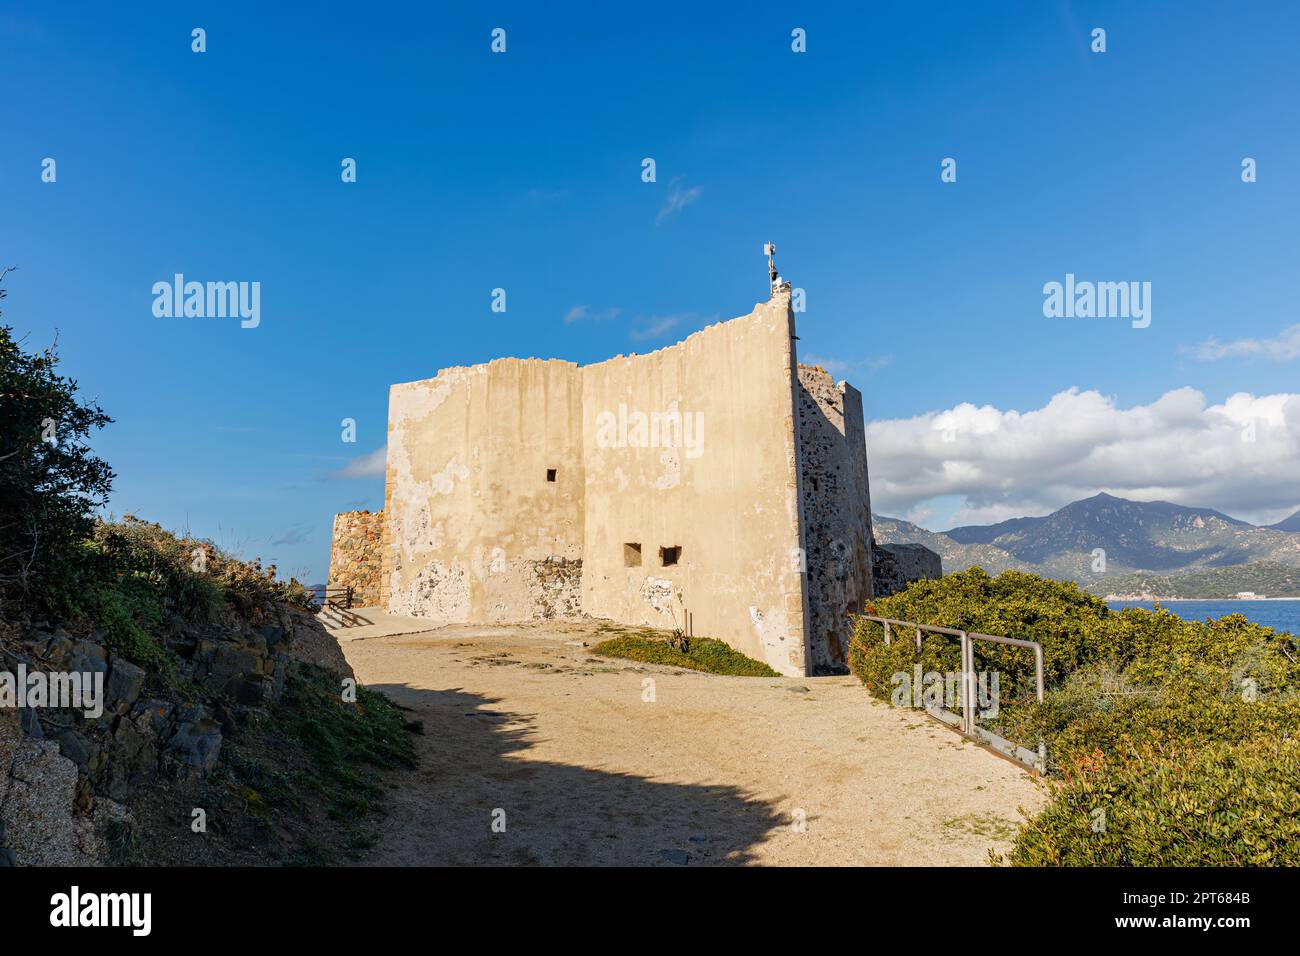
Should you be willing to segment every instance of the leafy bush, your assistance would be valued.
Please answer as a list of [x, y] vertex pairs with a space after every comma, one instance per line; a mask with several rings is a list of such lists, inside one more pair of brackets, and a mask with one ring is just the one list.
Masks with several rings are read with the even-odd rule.
[[780, 675], [765, 663], [749, 658], [718, 639], [690, 637], [688, 652], [683, 652], [652, 633], [648, 636], [639, 634], [623, 636], [604, 641], [592, 648], [593, 653], [643, 662], [679, 667], [718, 674], [737, 676], [762, 676], [775, 677]]
[[116, 584], [98, 587], [86, 595], [83, 611], [103, 629], [107, 645], [133, 662], [152, 672], [158, 672], [166, 668], [168, 657], [154, 635], [160, 633], [162, 628], [161, 608], [155, 592], [140, 578], [125, 578]]
[[1022, 829], [1009, 855], [992, 859], [1017, 865], [1132, 866], [1300, 865], [1300, 741], [1269, 736], [1240, 741], [1184, 742], [1176, 757], [1152, 748], [1143, 759], [1133, 758], [1117, 764], [1104, 763], [1075, 774], [1057, 790], [1050, 805]]
[[[1104, 602], [1069, 583], [1052, 581], [1018, 571], [1008, 571], [994, 579], [978, 567], [937, 579], [917, 581], [900, 593], [873, 602], [873, 613], [879, 616], [995, 635], [1039, 640], [1043, 645], [1045, 682], [1052, 686], [1089, 661], [1120, 657], [1114, 637], [1106, 632], [1108, 610]], [[960, 670], [960, 646], [955, 636], [924, 635], [921, 654], [916, 656], [913, 635], [896, 633], [891, 647], [883, 644], [883, 625], [859, 619], [850, 643], [850, 667], [874, 695], [888, 700], [893, 674], [911, 672], [915, 663], [921, 663], [922, 671], [955, 672]], [[977, 670], [997, 670], [1003, 701], [1030, 700], [1035, 694], [1033, 651], [980, 642], [975, 647]]]
[[[999, 671], [1002, 694], [997, 719], [982, 724], [1010, 739], [1029, 744], [1046, 739], [1054, 785], [1053, 803], [1023, 828], [1005, 862], [1020, 865], [1147, 865], [1292, 864], [1300, 861], [1300, 669], [1296, 639], [1232, 615], [1213, 621], [1186, 621], [1164, 610], [1115, 612], [1074, 586], [1010, 570], [993, 579], [978, 568], [917, 584], [874, 603], [873, 612], [880, 616], [1039, 641], [1044, 647], [1047, 694], [1041, 705], [1033, 699], [1031, 652], [975, 644], [976, 669]], [[961, 660], [956, 638], [926, 637], [918, 654], [911, 634], [901, 634], [886, 648], [880, 624], [859, 620], [851, 643], [850, 666], [875, 697], [890, 699], [893, 675], [921, 664], [923, 671], [958, 672]], [[1104, 812], [1105, 827], [1097, 828], [1098, 811]]]
[[91, 453], [85, 442], [92, 433], [112, 421], [98, 405], [77, 400], [77, 383], [58, 374], [59, 360], [53, 344], [37, 354], [24, 351], [8, 326], [0, 326], [0, 599], [27, 603], [35, 589], [66, 586], [66, 577], [80, 555], [80, 544], [91, 528], [93, 511], [107, 500], [114, 474], [106, 463]]
[[128, 515], [120, 522], [98, 522], [93, 539], [107, 569], [117, 575], [130, 574], [147, 581], [153, 587], [167, 614], [177, 614], [190, 621], [210, 621], [229, 608], [253, 619], [277, 601], [307, 608], [311, 600], [308, 591], [293, 578], [286, 582], [277, 580], [274, 566], [263, 570], [259, 559], [246, 561], [227, 554], [209, 541], [174, 535], [155, 523], [145, 522]]

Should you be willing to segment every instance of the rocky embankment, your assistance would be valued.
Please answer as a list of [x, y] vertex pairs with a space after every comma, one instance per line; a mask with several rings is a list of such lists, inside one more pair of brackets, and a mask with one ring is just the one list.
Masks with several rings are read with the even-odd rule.
[[303, 663], [322, 667], [343, 679], [353, 675], [338, 646], [308, 610], [273, 601], [241, 615], [232, 612], [200, 625], [175, 618], [159, 637], [168, 652], [163, 666], [147, 671], [108, 646], [105, 632], [96, 628], [79, 635], [44, 621], [0, 625], [0, 674], [41, 673], [103, 674], [102, 714], [87, 717], [84, 708], [0, 706], [0, 865], [93, 865], [107, 862], [115, 830], [130, 829], [143, 798], [173, 785], [194, 784], [213, 772], [222, 760], [223, 748], [257, 714], [263, 715], [281, 699], [286, 683]]

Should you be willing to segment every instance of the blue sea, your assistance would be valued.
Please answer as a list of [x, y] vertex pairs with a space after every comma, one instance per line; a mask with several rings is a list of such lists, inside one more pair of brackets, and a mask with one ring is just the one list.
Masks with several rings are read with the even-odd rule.
[[[1202, 620], [1208, 617], [1216, 618], [1232, 614], [1242, 614], [1250, 621], [1283, 632], [1300, 635], [1300, 599], [1294, 600], [1168, 600], [1159, 603], [1161, 607], [1185, 619], [1192, 620]], [[1111, 601], [1108, 606], [1115, 610], [1134, 608], [1153, 609], [1153, 602], [1137, 601]]]

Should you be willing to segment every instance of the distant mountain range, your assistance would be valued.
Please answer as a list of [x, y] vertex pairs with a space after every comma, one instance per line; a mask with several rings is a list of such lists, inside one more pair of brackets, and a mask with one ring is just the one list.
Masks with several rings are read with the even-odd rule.
[[[882, 543], [918, 542], [941, 554], [945, 571], [978, 565], [995, 574], [1012, 567], [1059, 579], [1075, 580], [1095, 593], [1176, 597], [1222, 597], [1248, 590], [1272, 596], [1300, 596], [1300, 577], [1285, 573], [1288, 568], [1300, 568], [1300, 512], [1272, 526], [1260, 527], [1211, 509], [1186, 507], [1166, 502], [1138, 502], [1103, 494], [1071, 503], [1047, 516], [1018, 518], [983, 526], [961, 526], [944, 533], [929, 532], [909, 522], [880, 515], [873, 516], [876, 538]], [[1181, 592], [1188, 587], [1203, 587], [1215, 593], [1175, 594], [1157, 589], [1171, 587]], [[1171, 581], [1193, 573], [1200, 575], [1171, 586]], [[1096, 556], [1097, 548], [1105, 553], [1104, 571]]]
[[1289, 532], [1300, 532], [1300, 511], [1298, 511], [1286, 519], [1273, 525], [1268, 526], [1270, 529]]

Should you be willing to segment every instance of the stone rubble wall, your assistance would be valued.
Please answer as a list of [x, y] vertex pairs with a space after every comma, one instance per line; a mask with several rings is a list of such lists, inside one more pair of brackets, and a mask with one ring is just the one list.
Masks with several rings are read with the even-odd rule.
[[848, 614], [862, 611], [872, 594], [872, 532], [861, 394], [846, 382], [835, 383], [829, 373], [819, 367], [799, 365], [797, 399], [801, 501], [809, 609], [810, 672], [816, 674], [839, 673], [847, 669], [847, 651], [852, 629]]
[[885, 597], [903, 590], [913, 581], [924, 579], [939, 579], [942, 575], [941, 555], [920, 544], [913, 543], [881, 544], [877, 543], [873, 551], [875, 596]]
[[108, 647], [102, 629], [78, 638], [62, 628], [6, 628], [0, 635], [0, 670], [13, 676], [21, 663], [29, 672], [103, 674], [103, 714], [87, 718], [82, 710], [45, 707], [0, 707], [0, 865], [94, 865], [106, 862], [105, 831], [109, 824], [128, 821], [132, 798], [163, 780], [198, 781], [217, 767], [225, 738], [245, 719], [247, 708], [268, 708], [279, 700], [290, 668], [301, 662], [319, 665], [347, 679], [354, 676], [337, 643], [313, 615], [300, 608], [277, 604], [268, 613], [254, 608], [256, 623], [231, 615], [204, 625], [173, 620], [158, 637], [181, 658], [174, 683], [188, 688], [182, 695]]
[[535, 582], [532, 603], [539, 618], [544, 620], [580, 618], [582, 611], [582, 560], [548, 557], [533, 563]]
[[363, 510], [337, 514], [334, 519], [328, 587], [354, 587], [354, 606], [378, 606], [386, 603], [382, 587], [382, 551], [385, 528], [385, 512]]

